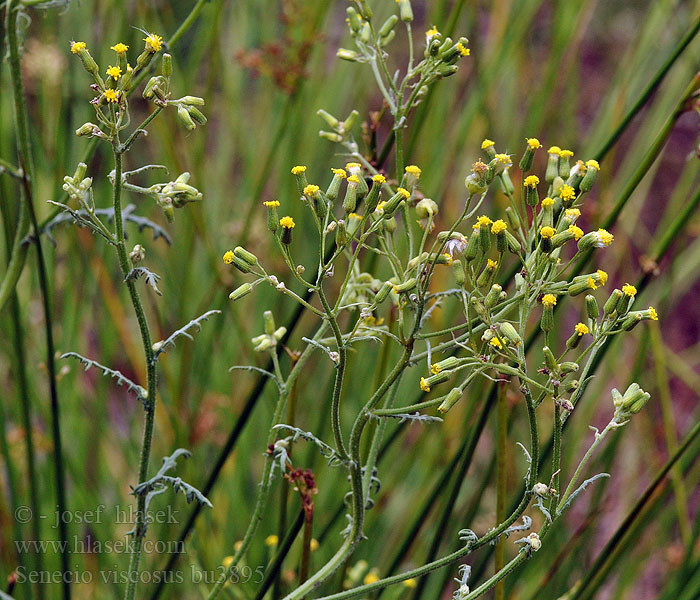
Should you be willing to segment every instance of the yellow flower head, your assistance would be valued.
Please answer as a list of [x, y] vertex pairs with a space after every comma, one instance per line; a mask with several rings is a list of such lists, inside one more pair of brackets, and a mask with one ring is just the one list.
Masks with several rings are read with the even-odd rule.
[[108, 103], [114, 103], [118, 102], [119, 93], [112, 89], [108, 89], [104, 91], [104, 96]]
[[499, 350], [503, 348], [503, 346], [499, 339], [495, 337], [494, 337], [489, 340], [489, 344], [493, 347]]
[[493, 222], [492, 221], [488, 216], [484, 215], [478, 217], [476, 224], [472, 228], [477, 229], [481, 227], [487, 227], [491, 226]]
[[487, 268], [491, 270], [495, 270], [498, 266], [498, 261], [490, 259], [488, 259], [487, 262]]
[[372, 177], [372, 181], [377, 183], [382, 184], [386, 182], [386, 178], [382, 175], [381, 174], [377, 174]]
[[481, 149], [484, 150], [491, 147], [495, 145], [494, 141], [487, 138], [488, 139], [484, 139], [481, 145]]
[[556, 234], [556, 230], [554, 228], [547, 226], [545, 226], [540, 229], [540, 234], [542, 238], [546, 239], [550, 239]]
[[552, 207], [554, 204], [554, 200], [550, 197], [545, 197], [541, 202], [541, 206], [544, 208]]
[[570, 158], [574, 155], [573, 151], [565, 149], [562, 149], [560, 153], [560, 157], [563, 158]]
[[71, 42], [71, 53], [76, 54], [83, 50], [87, 49], [86, 43], [81, 41], [75, 41]]
[[230, 555], [225, 557], [224, 558], [222, 561], [222, 565], [226, 568], [228, 568], [231, 563], [233, 562], [234, 556]]
[[[574, 239], [578, 241], [583, 235], [584, 234], [582, 229], [577, 226], [573, 224], [569, 226], [568, 230], [574, 237]], [[607, 280], [607, 276], [606, 274], [606, 278]]]
[[577, 336], [582, 336], [588, 334], [589, 330], [588, 326], [583, 323], [579, 322], [575, 327], [575, 333], [579, 335]]
[[498, 163], [501, 163], [507, 165], [505, 166], [509, 166], [513, 165], [511, 160], [510, 155], [509, 155], [505, 153], [500, 153], [495, 155], [495, 157]]
[[430, 369], [432, 374], [436, 375], [440, 373], [441, 369], [440, 365], [436, 363], [435, 363], [433, 364], [432, 364]]
[[548, 153], [551, 154], [559, 156], [561, 153], [561, 148], [557, 146], [552, 146], [548, 149]]
[[488, 171], [488, 165], [483, 162], [479, 160], [472, 164], [472, 172], [478, 175], [480, 175]]
[[533, 150], [541, 148], [541, 144], [537, 138], [530, 138], [528, 139], [527, 140], [527, 144], [529, 148], [533, 149]]
[[336, 168], [332, 168], [331, 171], [332, 171], [334, 175], [338, 176], [343, 179], [347, 177], [347, 173], [344, 169]]
[[600, 168], [599, 164], [596, 160], [590, 159], [592, 160], [589, 160], [585, 163], [587, 168], [593, 168], [599, 172]]
[[230, 264], [233, 262], [234, 258], [234, 254], [232, 250], [227, 250], [223, 256], [223, 260], [225, 264]]
[[449, 266], [453, 264], [453, 260], [452, 256], [449, 253], [445, 252], [447, 253], [443, 253], [442, 256], [445, 260], [446, 261], [445, 264], [447, 264]]
[[275, 208], [280, 206], [280, 202], [276, 200], [271, 200], [273, 201], [264, 201], [263, 203], [265, 207], [271, 208], [275, 207]]
[[470, 49], [466, 47], [465, 47], [461, 42], [457, 44], [457, 49], [459, 52], [461, 56], [465, 57], [470, 55]]
[[383, 210], [386, 204], [385, 200], [381, 202], [379, 202], [375, 210], [379, 212], [379, 213], [383, 213]]
[[315, 196], [319, 191], [319, 186], [311, 184], [308, 184], [303, 190], [304, 195], [311, 196]]
[[279, 541], [279, 539], [277, 535], [272, 534], [272, 535], [267, 536], [265, 539], [265, 543], [267, 546], [274, 547], [278, 545]]
[[107, 74], [111, 77], [116, 80], [120, 78], [122, 74], [121, 68], [118, 66], [110, 66], [106, 71]]
[[126, 53], [129, 47], [129, 46], [124, 44], [120, 42], [109, 48], [114, 51], [118, 54], [122, 54]]
[[378, 574], [373, 570], [372, 570], [364, 577], [363, 582], [366, 585], [371, 584], [376, 582], [380, 579]]
[[319, 547], [320, 546], [319, 542], [316, 538], [312, 538], [310, 542], [309, 547], [312, 552], [316, 551]]
[[407, 588], [411, 589], [415, 589], [417, 586], [417, 580], [414, 578], [409, 578], [411, 579], [406, 579], [403, 583], [403, 585]]
[[574, 221], [580, 217], [581, 213], [581, 211], [577, 208], [571, 208], [565, 210], [565, 216], [571, 220]]
[[600, 283], [603, 287], [607, 282], [608, 278], [608, 273], [603, 270], [600, 269], [596, 271], [599, 277]]
[[292, 229], [295, 227], [295, 223], [292, 217], [290, 216], [285, 216], [280, 219], [280, 225], [284, 228], [288, 229]]
[[418, 166], [414, 165], [409, 165], [405, 167], [405, 172], [408, 174], [413, 175], [417, 178], [421, 177], [422, 171]]
[[360, 180], [358, 176], [356, 175], [352, 175], [347, 178], [347, 181], [356, 185], [360, 183]]
[[658, 314], [655, 308], [649, 305], [648, 309], [651, 320], [658, 321]]
[[551, 294], [546, 294], [542, 297], [541, 301], [544, 307], [554, 307], [557, 303], [557, 299], [555, 295]]
[[304, 173], [307, 169], [307, 167], [302, 165], [299, 165], [292, 168], [291, 173], [294, 175], [300, 175]]
[[601, 228], [601, 229], [597, 230], [596, 234], [596, 238], [599, 244], [599, 247], [605, 246], [609, 246], [613, 242], [614, 236], [606, 230]]
[[348, 218], [351, 219], [361, 220], [363, 216], [353, 212], [348, 215]]
[[507, 224], [501, 219], [497, 219], [499, 220], [494, 221], [492, 226], [491, 229], [491, 233], [495, 235], [497, 235], [507, 230]]
[[430, 387], [426, 381], [425, 377], [421, 377], [420, 382], [420, 389], [425, 392], [430, 392]]
[[397, 193], [399, 193], [404, 196], [405, 200], [409, 198], [411, 194], [404, 188], [400, 187], [397, 189]]
[[633, 298], [637, 293], [637, 291], [636, 287], [628, 283], [626, 283], [622, 288], [622, 292], [629, 297]]
[[575, 198], [575, 192], [574, 188], [566, 184], [561, 187], [559, 196], [564, 200], [571, 200]]
[[439, 32], [436, 26], [434, 24], [433, 27], [425, 32], [425, 35], [429, 38], [439, 33]]
[[156, 52], [160, 51], [163, 43], [163, 38], [153, 33], [147, 35], [147, 37], [143, 39], [146, 44], [146, 49], [150, 52]]
[[527, 177], [526, 177], [523, 183], [524, 187], [529, 187], [534, 189], [539, 183], [540, 182], [539, 178], [535, 175], [531, 175]]
[[595, 280], [592, 276], [588, 276], [587, 281], [588, 287], [592, 290], [596, 290], [599, 286], [596, 284]]

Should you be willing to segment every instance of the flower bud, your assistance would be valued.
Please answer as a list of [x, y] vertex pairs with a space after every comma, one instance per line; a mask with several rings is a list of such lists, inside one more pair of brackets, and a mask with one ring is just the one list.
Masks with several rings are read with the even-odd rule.
[[[177, 115], [178, 119], [181, 123], [187, 130], [191, 130], [195, 129], [196, 125], [188, 110], [183, 106], [179, 105], [177, 109]], [[154, 88], [154, 92], [155, 90], [158, 88]]]
[[605, 303], [603, 308], [603, 312], [606, 317], [611, 317], [616, 314], [617, 305], [623, 296], [622, 291], [618, 289], [614, 289], [608, 299]]
[[411, 278], [406, 281], [400, 284], [393, 287], [393, 291], [397, 294], [404, 293], [408, 292], [414, 289], [417, 285], [417, 278]]
[[445, 397], [441, 404], [438, 407], [437, 411], [443, 414], [448, 412], [461, 397], [463, 392], [460, 388], [453, 388]]
[[457, 285], [460, 287], [463, 287], [466, 279], [465, 275], [464, 264], [459, 259], [455, 259], [452, 264], [453, 271]]
[[346, 214], [354, 213], [357, 206], [357, 191], [359, 179], [356, 175], [348, 177], [348, 183], [343, 203], [343, 208]]
[[545, 180], [547, 183], [552, 184], [559, 173], [559, 160], [561, 149], [557, 146], [551, 146], [548, 151], [548, 160], [546, 169]]
[[250, 266], [254, 266], [258, 264], [258, 260], [256, 256], [239, 245], [234, 250], [234, 255], [245, 262]]
[[550, 372], [555, 373], [559, 371], [559, 366], [551, 350], [548, 346], [543, 346], [543, 352], [545, 360], [545, 364]]
[[586, 169], [585, 174], [580, 182], [579, 187], [580, 191], [584, 193], [590, 191], [594, 184], [597, 174], [600, 169], [598, 162], [594, 160], [589, 160], [586, 164]]
[[523, 172], [529, 171], [532, 167], [535, 153], [541, 146], [540, 142], [535, 138], [531, 138], [527, 140], [527, 144], [525, 152], [522, 157], [519, 166]]
[[484, 299], [484, 306], [488, 309], [492, 308], [498, 302], [499, 298], [502, 288], [499, 284], [492, 284], [491, 288]]
[[498, 326], [504, 338], [506, 338], [512, 345], [518, 346], [523, 342], [521, 337], [513, 325], [509, 322], [500, 322]]
[[145, 249], [141, 244], [136, 244], [132, 250], [129, 254], [129, 258], [131, 259], [132, 263], [136, 263], [140, 262], [145, 259], [146, 253]]
[[252, 285], [249, 283], [244, 283], [229, 294], [229, 299], [235, 301], [247, 295], [252, 292]]
[[393, 289], [395, 285], [388, 281], [384, 282], [382, 286], [376, 294], [375, 297], [375, 304], [379, 305], [384, 302], [384, 301]]
[[578, 371], [579, 367], [578, 363], [571, 361], [564, 361], [559, 366], [559, 370], [562, 375], [567, 375]]
[[274, 317], [271, 311], [268, 310], [263, 313], [265, 333], [268, 335], [273, 335], [276, 329]]
[[470, 262], [476, 258], [479, 252], [480, 248], [480, 229], [474, 229], [468, 241], [465, 249], [464, 254], [465, 261]]
[[263, 203], [267, 208], [267, 224], [268, 230], [275, 234], [279, 226], [279, 219], [277, 209], [281, 202], [274, 200], [271, 201], [266, 201]]
[[366, 209], [367, 213], [374, 211], [379, 203], [381, 187], [386, 181], [385, 177], [381, 175], [375, 175], [372, 179], [373, 183], [365, 199]]
[[341, 219], [336, 223], [338, 223], [336, 231], [336, 246], [341, 249], [348, 241], [348, 235], [345, 221]]
[[570, 164], [570, 160], [574, 153], [570, 150], [561, 150], [559, 157], [559, 175], [563, 180], [567, 180], [570, 175], [571, 168]]
[[403, 22], [412, 22], [414, 18], [410, 0], [398, 0], [400, 17]]
[[587, 315], [591, 320], [596, 321], [600, 314], [598, 305], [597, 301], [595, 297], [591, 295], [587, 295], [585, 298], [586, 309]]
[[497, 261], [492, 260], [488, 259], [485, 267], [481, 273], [477, 278], [476, 283], [479, 288], [483, 288], [491, 286], [495, 277], [495, 273], [498, 266]]

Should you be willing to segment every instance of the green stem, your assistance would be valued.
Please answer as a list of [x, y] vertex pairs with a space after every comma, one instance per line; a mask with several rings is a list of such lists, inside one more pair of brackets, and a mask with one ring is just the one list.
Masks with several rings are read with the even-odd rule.
[[[497, 386], [497, 442], [496, 446], [497, 456], [497, 481], [496, 514], [496, 525], [505, 519], [505, 510], [507, 479], [507, 438], [508, 418], [506, 394], [507, 390], [505, 382], [500, 382]], [[495, 569], [497, 574], [505, 566], [505, 539], [497, 542], [495, 553]], [[496, 584], [495, 595], [495, 600], [505, 600], [505, 588], [503, 583]]]
[[[122, 149], [116, 134], [112, 144], [115, 163], [115, 173], [113, 185], [113, 202], [117, 253], [122, 273], [128, 289], [132, 305], [136, 315], [142, 340], [147, 369], [147, 397], [144, 403], [145, 412], [142, 442], [139, 464], [139, 475], [138, 484], [148, 480], [148, 473], [154, 427], [157, 387], [156, 363], [153, 352], [150, 332], [144, 310], [133, 278], [128, 277], [131, 270], [131, 263], [126, 248], [124, 235], [121, 202], [122, 176]], [[146, 502], [146, 494], [139, 494], [137, 501], [137, 510], [133, 534], [133, 545], [129, 563], [128, 578], [125, 594], [125, 600], [134, 600], [137, 584], [141, 554], [147, 527]]]

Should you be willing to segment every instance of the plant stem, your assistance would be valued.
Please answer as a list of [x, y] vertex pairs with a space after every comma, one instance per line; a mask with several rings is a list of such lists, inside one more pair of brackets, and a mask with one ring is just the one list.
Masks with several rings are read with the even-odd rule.
[[[117, 253], [123, 277], [126, 282], [132, 305], [136, 314], [143, 345], [147, 369], [147, 397], [144, 402], [144, 422], [142, 442], [139, 464], [139, 484], [147, 480], [153, 435], [157, 388], [156, 362], [153, 352], [150, 332], [144, 310], [133, 278], [128, 277], [131, 270], [131, 263], [126, 248], [124, 235], [121, 205], [122, 173], [122, 149], [116, 132], [112, 145], [115, 164], [115, 173], [113, 185], [113, 202]], [[147, 527], [146, 494], [139, 494], [137, 501], [137, 510], [133, 533], [133, 545], [129, 563], [128, 578], [125, 594], [125, 600], [134, 600], [137, 585], [142, 547]]]
[[[507, 440], [508, 418], [506, 394], [507, 390], [506, 382], [498, 382], [497, 387], [497, 441], [496, 446], [497, 458], [496, 525], [505, 519], [505, 511], [507, 475]], [[497, 574], [505, 565], [505, 540], [501, 540], [496, 544], [495, 557], [495, 570]], [[495, 586], [495, 600], [505, 600], [505, 585], [501, 582]]]

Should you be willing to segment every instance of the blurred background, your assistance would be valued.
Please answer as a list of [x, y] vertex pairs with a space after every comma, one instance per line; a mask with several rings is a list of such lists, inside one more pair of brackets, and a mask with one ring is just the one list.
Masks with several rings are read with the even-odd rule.
[[[699, 180], [698, 113], [677, 105], [699, 66], [700, 39], [694, 39], [664, 73], [664, 78], [608, 151], [606, 142], [700, 16], [700, 5], [692, 1], [501, 0], [464, 2], [415, 0], [414, 36], [422, 50], [423, 32], [434, 25], [449, 35], [469, 37], [471, 52], [456, 75], [438, 83], [410, 120], [405, 160], [423, 168], [422, 191], [438, 202], [443, 225], [461, 213], [466, 176], [485, 136], [501, 151], [521, 153], [527, 136], [572, 150], [585, 161], [606, 148], [597, 184], [582, 208], [585, 231], [613, 215], [614, 245], [596, 255], [596, 266], [609, 272], [612, 286], [645, 278], [638, 304], [656, 306], [661, 320], [614, 341], [566, 432], [563, 464], [570, 474], [593, 437], [588, 425], [605, 426], [612, 414], [611, 390], [637, 380], [653, 397], [641, 415], [606, 442], [590, 471], [613, 473], [587, 491], [549, 535], [545, 548], [507, 581], [507, 598], [617, 598], [689, 600], [700, 596], [699, 440], [693, 438], [666, 478], [654, 479], [698, 421], [700, 380], [700, 223], [695, 206]], [[235, 364], [265, 365], [266, 356], [254, 354], [250, 338], [262, 332], [262, 310], [271, 309], [280, 325], [295, 317], [295, 304], [264, 285], [234, 305], [227, 295], [246, 278], [221, 262], [222, 252], [241, 243], [258, 256], [269, 272], [284, 273], [284, 264], [265, 227], [264, 200], [277, 199], [296, 220], [294, 258], [313, 269], [316, 237], [297, 197], [291, 166], [307, 164], [309, 180], [324, 186], [330, 169], [346, 163], [337, 146], [318, 138], [320, 107], [341, 118], [356, 107], [364, 122], [355, 137], [376, 142], [379, 156], [390, 128], [368, 67], [336, 60], [336, 48], [352, 44], [344, 23], [346, 3], [328, 0], [214, 0], [200, 4], [194, 21], [173, 46], [173, 94], [204, 96], [209, 123], [188, 134], [167, 110], [127, 156], [126, 169], [149, 163], [165, 164], [173, 177], [187, 170], [205, 199], [180, 211], [170, 226], [153, 202], [133, 195], [124, 201], [165, 228], [173, 243], [129, 227], [130, 242], [146, 247], [146, 265], [161, 276], [162, 297], [142, 289], [156, 341], [207, 310], [220, 309], [191, 341], [183, 339], [162, 358], [152, 470], [178, 446], [194, 453], [177, 474], [206, 492], [215, 508], [202, 510], [182, 546], [158, 546], [145, 554], [144, 569], [161, 572], [171, 560], [173, 583], [160, 587], [157, 576], [139, 588], [139, 598], [200, 598], [204, 589], [196, 582], [217, 569], [246, 529], [261, 471], [275, 392], [253, 373], [228, 371]], [[322, 592], [361, 582], [372, 568], [381, 577], [416, 566], [458, 548], [457, 530], [468, 527], [481, 534], [495, 524], [495, 422], [484, 387], [476, 388], [437, 425], [389, 423], [377, 473], [383, 485], [365, 528], [368, 535], [348, 564], [355, 572], [335, 577]], [[36, 208], [43, 223], [54, 211], [46, 200], [61, 200], [63, 175], [72, 174], [90, 144], [73, 131], [94, 116], [88, 77], [68, 48], [71, 40], [84, 40], [101, 66], [114, 58], [110, 46], [121, 41], [138, 50], [145, 28], [169, 39], [196, 6], [194, 2], [83, 1], [27, 13], [22, 62], [36, 171]], [[56, 500], [41, 302], [33, 247], [18, 287], [18, 304], [0, 314], [1, 477], [0, 497], [0, 586], [18, 566], [55, 573], [59, 564], [55, 550], [21, 551], [15, 540], [57, 540]], [[135, 485], [143, 414], [140, 404], [111, 380], [63, 359], [58, 387], [69, 508], [76, 516], [105, 505], [100, 522], [69, 523], [70, 568], [90, 581], [73, 586], [74, 598], [120, 598], [125, 582], [102, 579], [125, 571], [129, 555], [103, 545], [123, 538], [131, 526], [114, 518], [132, 505], [129, 485]], [[142, 382], [145, 378], [140, 338], [113, 251], [86, 230], [65, 223], [45, 232], [57, 352], [77, 351]], [[319, 492], [315, 499], [313, 567], [321, 566], [340, 544], [346, 481], [302, 441], [291, 454], [296, 467], [314, 469]], [[278, 482], [247, 561], [249, 580], [225, 588], [229, 598], [254, 598], [278, 547], [266, 536], [298, 532], [299, 496]], [[332, 368], [317, 355], [297, 385], [289, 420], [328, 439]], [[344, 402], [345, 427], [380, 380], [390, 358], [381, 346], [363, 345], [352, 357]], [[525, 411], [515, 397], [510, 410], [509, 499], [518, 500], [525, 468], [515, 441], [527, 439]], [[382, 593], [383, 598], [449, 598], [457, 574], [455, 565], [424, 578], [417, 589], [399, 585]], [[194, 509], [170, 492], [156, 498], [157, 509], [177, 511], [169, 523], [151, 525], [149, 540], [179, 540]], [[14, 127], [7, 61], [0, 70], [0, 157], [15, 163]], [[99, 147], [88, 163], [98, 207], [110, 207], [108, 147]], [[297, 575], [300, 534], [265, 597], [279, 599]], [[16, 509], [32, 503], [26, 438], [32, 433], [37, 510], [48, 518], [18, 523]], [[60, 598], [60, 585], [17, 585], [16, 598]], [[493, 572], [493, 547], [469, 557], [475, 582]], [[287, 347], [296, 351], [318, 322], [305, 313], [298, 321]], [[12, 210], [19, 196], [17, 181], [0, 173], [0, 201]], [[401, 29], [389, 49], [394, 68], [405, 67], [406, 35]], [[435, 314], [435, 328], [455, 323], [459, 312], [449, 307]], [[418, 369], [402, 383], [407, 405], [417, 394]], [[130, 103], [136, 123], [147, 114], [148, 104], [134, 93]], [[379, 25], [395, 8], [395, 2], [372, 2]], [[486, 212], [495, 214], [506, 206], [505, 197], [491, 192]], [[574, 303], [557, 314], [564, 324], [577, 318]], [[21, 362], [26, 370], [26, 390], [20, 384]], [[391, 153], [381, 167], [391, 170]]]

